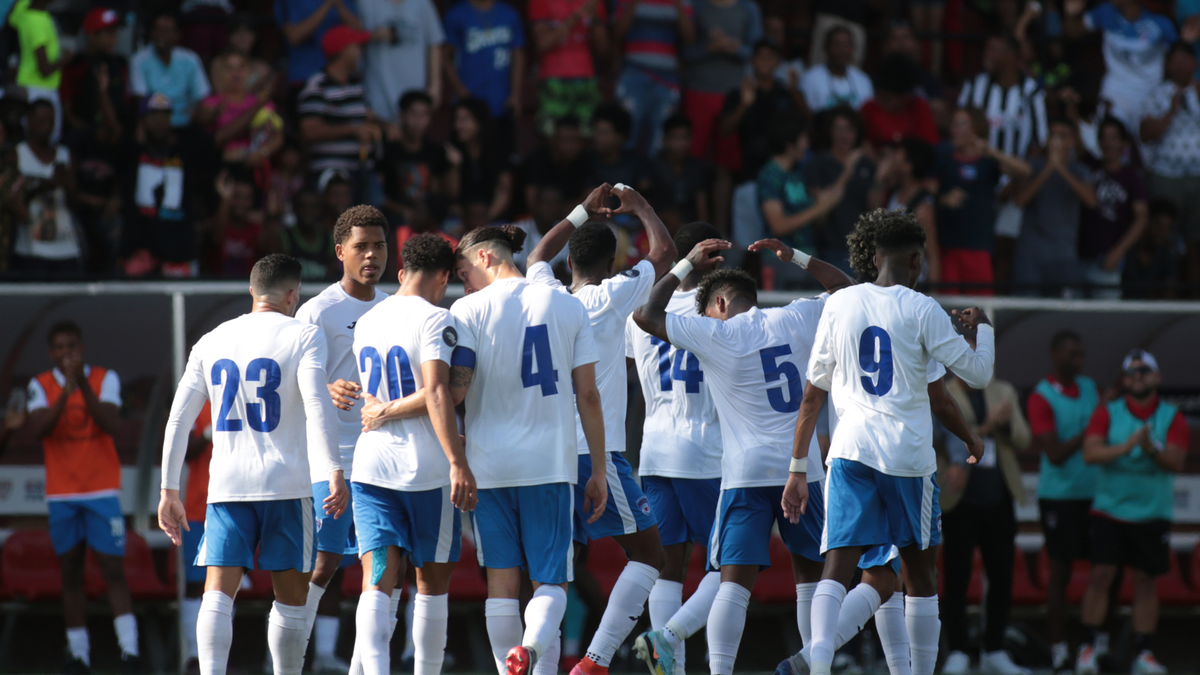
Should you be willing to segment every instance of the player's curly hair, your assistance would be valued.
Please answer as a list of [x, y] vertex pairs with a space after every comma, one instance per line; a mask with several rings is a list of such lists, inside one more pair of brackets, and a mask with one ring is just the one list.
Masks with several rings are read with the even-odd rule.
[[381, 227], [385, 233], [389, 230], [386, 217], [375, 207], [368, 205], [357, 205], [348, 209], [339, 216], [334, 227], [334, 238], [335, 244], [343, 244], [350, 238], [353, 228], [360, 227]]
[[569, 256], [575, 268], [589, 270], [605, 265], [616, 256], [617, 240], [612, 230], [608, 225], [598, 222], [588, 222], [574, 230], [569, 239]]
[[456, 256], [463, 256], [470, 250], [482, 245], [499, 245], [511, 253], [521, 252], [527, 233], [522, 229], [513, 225], [503, 225], [501, 226], [487, 226], [478, 228], [467, 233], [460, 241], [456, 252]]
[[757, 305], [757, 285], [754, 279], [746, 272], [738, 268], [723, 268], [712, 272], [704, 278], [698, 286], [696, 298], [696, 305], [700, 314], [704, 315], [712, 297], [726, 293], [731, 293], [736, 296], [744, 297]]
[[406, 241], [402, 248], [401, 255], [404, 270], [408, 273], [454, 271], [456, 260], [455, 252], [446, 240], [434, 233], [423, 233], [415, 236]]
[[910, 246], [924, 246], [926, 237], [925, 230], [917, 221], [913, 214], [903, 209], [890, 210], [881, 208], [861, 215], [854, 230], [847, 238], [850, 266], [862, 282], [873, 282], [879, 274], [874, 262], [874, 256], [877, 249], [894, 250]]
[[684, 225], [676, 232], [674, 240], [677, 250], [677, 262], [686, 258], [696, 245], [709, 239], [722, 239], [722, 235], [716, 227], [706, 222], [699, 221]]

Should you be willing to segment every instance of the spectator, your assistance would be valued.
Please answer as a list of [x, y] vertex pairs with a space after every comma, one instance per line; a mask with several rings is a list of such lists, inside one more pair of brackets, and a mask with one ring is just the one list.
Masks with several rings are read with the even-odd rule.
[[1015, 203], [1025, 209], [1020, 237], [1017, 243], [1014, 271], [1014, 280], [1023, 292], [1035, 294], [1039, 291], [1069, 287], [1082, 281], [1079, 257], [1079, 227], [1081, 207], [1093, 209], [1097, 206], [1096, 188], [1089, 182], [1090, 170], [1076, 155], [1076, 128], [1062, 117], [1051, 122], [1047, 154], [1029, 160], [1033, 178], [1020, 185], [1014, 199]]
[[969, 670], [967, 604], [967, 589], [971, 579], [975, 548], [980, 552], [987, 581], [979, 671], [1001, 675], [1028, 675], [1030, 671], [1014, 664], [1004, 646], [1012, 600], [1014, 554], [1017, 526], [1014, 507], [1027, 501], [1017, 457], [1028, 448], [1031, 438], [1029, 425], [1021, 411], [1018, 395], [1012, 384], [994, 378], [983, 391], [972, 389], [951, 375], [945, 385], [973, 432], [984, 441], [984, 455], [974, 464], [966, 464], [970, 455], [964, 443], [949, 433], [944, 434], [950, 461], [941, 495], [943, 531], [945, 590], [942, 600], [942, 616], [950, 652], [941, 671], [944, 675], [965, 675]]
[[[332, 236], [337, 219], [355, 203], [355, 188], [348, 173], [335, 169], [326, 169], [319, 177], [317, 181], [317, 191], [322, 197], [322, 229]], [[336, 271], [339, 276], [342, 272], [340, 265]]]
[[[591, 168], [584, 151], [584, 142], [581, 136], [579, 121], [571, 117], [563, 117], [555, 123], [554, 133], [549, 142], [536, 149], [526, 160], [524, 169], [525, 177], [525, 204], [532, 204], [538, 188], [545, 185], [555, 185], [568, 201], [581, 200], [586, 197], [591, 181]], [[458, 118], [463, 119], [463, 112], [458, 112]]]
[[926, 232], [926, 261], [925, 280], [936, 286], [941, 282], [941, 257], [938, 242], [936, 216], [936, 197], [927, 187], [932, 174], [935, 161], [935, 151], [932, 145], [916, 138], [907, 138], [881, 161], [879, 169], [880, 180], [889, 188], [890, 194], [887, 204], [887, 209], [903, 209], [912, 212]]
[[797, 27], [790, 27], [786, 18], [778, 14], [771, 14], [763, 17], [764, 39], [778, 46], [780, 50], [781, 62], [775, 72], [775, 78], [782, 84], [798, 89], [806, 69], [805, 62], [801, 55], [806, 52], [809, 43], [808, 32]]
[[1180, 229], [1186, 242], [1186, 280], [1191, 287], [1200, 284], [1200, 101], [1194, 81], [1198, 60], [1188, 47], [1180, 43], [1171, 47], [1165, 66], [1166, 79], [1150, 92], [1146, 100], [1145, 118], [1141, 120], [1141, 137], [1152, 152], [1148, 165], [1151, 195], [1169, 200], [1176, 206]]
[[821, 220], [817, 233], [819, 258], [840, 268], [848, 274], [852, 274], [846, 237], [853, 231], [860, 215], [881, 206], [883, 188], [877, 178], [875, 163], [864, 153], [862, 124], [859, 115], [847, 105], [841, 105], [827, 111], [823, 117], [827, 126], [828, 149], [814, 153], [804, 167], [805, 185], [816, 192], [828, 189], [840, 192], [840, 197], [831, 211]]
[[46, 10], [51, 0], [17, 0], [8, 14], [8, 23], [16, 31], [21, 53], [14, 83], [25, 88], [28, 101], [46, 100], [51, 102], [55, 113], [52, 140], [57, 141], [60, 133], [62, 113], [59, 92], [63, 68], [71, 59], [71, 53], [62, 50], [54, 20]]
[[[264, 82], [275, 77], [274, 68], [258, 55], [258, 38], [259, 22], [249, 14], [235, 14], [230, 20], [228, 39], [228, 51], [242, 55], [247, 61], [248, 69], [245, 86], [247, 90], [254, 91]], [[220, 89], [220, 84], [214, 81], [213, 86]], [[272, 82], [273, 90], [277, 82]]]
[[626, 142], [632, 130], [633, 120], [629, 112], [618, 103], [599, 105], [592, 119], [593, 139], [593, 150], [590, 155], [591, 169], [591, 185], [606, 183], [612, 185], [623, 184], [640, 191], [647, 191], [649, 178], [645, 157], [634, 151], [626, 149]]
[[19, 389], [14, 388], [9, 397], [9, 403], [6, 408], [2, 425], [0, 429], [0, 454], [5, 451], [13, 434], [18, 431], [24, 426], [26, 417], [25, 397], [18, 393]]
[[[716, 140], [718, 122], [727, 93], [736, 89], [744, 79], [746, 67], [751, 57], [752, 48], [763, 36], [761, 15], [757, 4], [748, 0], [697, 0], [693, 4], [695, 15], [696, 41], [684, 47], [684, 96], [681, 110], [689, 116], [693, 124], [693, 156], [707, 158]], [[727, 157], [717, 157], [728, 168], [736, 168], [737, 162]]]
[[1085, 353], [1081, 337], [1072, 330], [1062, 330], [1055, 334], [1050, 343], [1051, 373], [1038, 382], [1027, 401], [1027, 411], [1032, 439], [1031, 450], [1040, 456], [1040, 469], [1037, 486], [1041, 524], [1049, 563], [1047, 590], [1047, 610], [1053, 669], [1057, 672], [1070, 668], [1070, 655], [1066, 635], [1065, 618], [1068, 586], [1074, 561], [1086, 559], [1091, 525], [1090, 510], [1095, 493], [1096, 469], [1085, 464], [1082, 449], [1084, 430], [1099, 401], [1099, 391], [1094, 381], [1082, 375]]
[[181, 44], [196, 53], [204, 63], [209, 63], [215, 56], [227, 47], [229, 30], [229, 20], [233, 13], [233, 7], [230, 0], [183, 0], [179, 8], [182, 23]]
[[[552, 228], [566, 218], [572, 208], [561, 191], [553, 185], [546, 185], [538, 188], [534, 200], [530, 205], [529, 216], [513, 224], [526, 231], [526, 239], [522, 251], [514, 253], [514, 260], [521, 269], [525, 269], [528, 254]], [[549, 263], [557, 271], [567, 270], [568, 248], [564, 247]]]
[[937, 217], [942, 282], [950, 287], [942, 289], [944, 293], [958, 293], [964, 284], [971, 293], [991, 293], [990, 286], [994, 280], [992, 263], [993, 240], [996, 218], [995, 194], [1002, 175], [1021, 177], [1029, 175], [1030, 169], [1025, 162], [1001, 151], [985, 139], [988, 129], [987, 117], [977, 108], [962, 108], [951, 116], [950, 140], [938, 147], [934, 173], [939, 189]]
[[[48, 331], [49, 356], [55, 367], [36, 376], [28, 384], [28, 425], [42, 442], [46, 469], [45, 492], [49, 513], [50, 536], [61, 566], [63, 611], [68, 643], [68, 662], [63, 672], [89, 672], [90, 652], [85, 610], [85, 561], [90, 548], [107, 586], [123, 668], [140, 670], [138, 629], [124, 572], [125, 520], [118, 497], [121, 485], [121, 465], [113, 439], [122, 403], [119, 378], [114, 371], [84, 363], [85, 348], [80, 327], [70, 320], [54, 323]], [[44, 114], [51, 120], [52, 109]], [[48, 120], [43, 125], [52, 128]]]
[[166, 96], [172, 103], [172, 126], [179, 128], [185, 127], [190, 123], [194, 107], [212, 92], [199, 57], [193, 52], [178, 45], [179, 29], [177, 19], [171, 14], [164, 13], [154, 16], [149, 23], [149, 37], [150, 43], [136, 53], [130, 62], [130, 90], [136, 97], [146, 98], [153, 92]]
[[[445, 219], [445, 210], [441, 204], [432, 199], [427, 198], [413, 208], [413, 216], [410, 221], [396, 228], [395, 245], [397, 252], [402, 251], [404, 244], [411, 238], [419, 234], [430, 232], [443, 239], [453, 247], [457, 247], [458, 240], [446, 233], [440, 229], [441, 224]], [[397, 272], [403, 263], [396, 263]], [[488, 203], [483, 203], [485, 214]]]
[[1176, 233], [1177, 212], [1173, 202], [1157, 198], [1149, 204], [1149, 228], [1127, 257], [1123, 278], [1126, 298], [1165, 298], [1174, 297], [1174, 287], [1179, 277], [1179, 261], [1183, 253], [1183, 246]]
[[736, 135], [740, 145], [741, 163], [737, 183], [752, 180], [771, 156], [764, 131], [776, 115], [788, 113], [808, 113], [803, 96], [797, 88], [781, 84], [774, 76], [781, 61], [779, 47], [763, 39], [755, 43], [751, 60], [751, 74], [743, 79], [740, 88], [730, 91], [725, 98], [719, 127], [721, 136]]
[[255, 197], [255, 187], [252, 181], [243, 174], [224, 171], [217, 178], [216, 191], [220, 199], [219, 206], [209, 228], [208, 237], [214, 256], [214, 267], [218, 276], [229, 279], [239, 279], [246, 278], [254, 264], [265, 252], [265, 235], [261, 212], [254, 211]]
[[[470, 97], [458, 102], [454, 107], [452, 145], [461, 157], [458, 164], [457, 193], [448, 192], [460, 205], [472, 200], [487, 204], [486, 217], [489, 222], [504, 217], [512, 207], [514, 192], [513, 170], [506, 158], [499, 153], [496, 136], [486, 103], [481, 99]], [[582, 174], [586, 174], [586, 167], [581, 155], [582, 145], [577, 124], [569, 130], [570, 119], [560, 120], [561, 132], [556, 131], [555, 140], [556, 148], [562, 134], [562, 147], [570, 146], [573, 150], [572, 167]], [[573, 143], [565, 139], [573, 132]]]
[[711, 166], [703, 160], [690, 156], [689, 151], [692, 141], [692, 123], [686, 115], [678, 113], [665, 120], [663, 127], [663, 148], [650, 163], [651, 201], [656, 212], [671, 232], [686, 223], [709, 220], [708, 187], [711, 183]]
[[1158, 600], [1155, 579], [1169, 571], [1169, 557], [1173, 555], [1168, 537], [1174, 517], [1174, 475], [1184, 470], [1189, 440], [1188, 425], [1178, 407], [1159, 399], [1160, 371], [1154, 356], [1137, 348], [1126, 356], [1122, 365], [1125, 396], [1097, 408], [1088, 424], [1082, 450], [1086, 461], [1099, 467], [1093, 511], [1090, 577], [1081, 612], [1085, 635], [1076, 663], [1076, 672], [1097, 671], [1094, 637], [1106, 615], [1110, 589], [1121, 566], [1132, 567], [1133, 590], [1133, 673], [1166, 673], [1153, 656], [1152, 643], [1158, 620]]
[[57, 277], [76, 275], [82, 271], [81, 249], [72, 208], [76, 203], [75, 179], [69, 149], [52, 141], [56, 115], [54, 103], [45, 99], [38, 99], [29, 106], [26, 118], [27, 139], [17, 145], [17, 165], [22, 177], [21, 185], [27, 210], [27, 220], [17, 227], [14, 249], [13, 270], [27, 275]]
[[288, 82], [293, 91], [299, 92], [313, 76], [322, 71], [327, 56], [322, 49], [325, 33], [338, 24], [354, 30], [362, 30], [362, 23], [358, 17], [355, 0], [275, 0], [275, 17], [288, 46]]
[[[75, 213], [86, 241], [85, 271], [90, 275], [108, 275], [115, 270], [118, 241], [122, 226], [120, 185], [118, 181], [120, 148], [123, 132], [110, 99], [101, 95], [98, 99], [99, 113], [96, 126], [81, 128], [71, 133], [71, 155], [75, 168], [76, 198]], [[96, 73], [100, 92], [106, 88], [108, 68], [101, 64]]]
[[554, 133], [556, 120], [573, 115], [577, 120], [588, 121], [602, 98], [592, 58], [604, 59], [608, 48], [606, 3], [595, 0], [530, 0], [527, 11], [539, 60], [538, 68], [540, 80], [538, 92], [537, 129], [545, 137]]
[[27, 221], [28, 216], [23, 187], [23, 181], [14, 148], [5, 142], [7, 135], [3, 125], [0, 125], [0, 275], [6, 275], [10, 272], [15, 234], [18, 226]]
[[874, 97], [874, 91], [870, 78], [853, 63], [855, 40], [853, 33], [843, 25], [838, 25], [828, 31], [824, 37], [825, 63], [813, 66], [806, 72], [801, 86], [809, 108], [815, 113], [843, 104], [857, 110]]
[[1090, 286], [1097, 287], [1092, 290], [1093, 296], [1119, 300], [1122, 269], [1128, 253], [1145, 233], [1149, 219], [1147, 191], [1140, 171], [1123, 161], [1130, 149], [1129, 136], [1123, 124], [1114, 117], [1105, 117], [1100, 126], [1100, 143], [1102, 154], [1099, 159], [1089, 158], [1090, 182], [1094, 185], [1097, 207], [1085, 209], [1081, 218], [1079, 238], [1079, 256], [1084, 265], [1085, 279]]
[[[519, 12], [502, 0], [461, 0], [445, 15], [444, 24], [447, 57], [444, 70], [453, 94], [459, 99], [475, 96], [487, 102], [492, 115], [496, 120], [501, 138], [510, 138], [515, 135], [516, 121], [522, 119], [523, 90], [526, 67], [525, 36]], [[501, 152], [505, 156], [511, 154], [511, 144]]]
[[[916, 38], [912, 25], [903, 20], [891, 22], [883, 48], [883, 55], [900, 54], [908, 57], [916, 66], [917, 84], [912, 93], [928, 103], [940, 130], [948, 127], [949, 111], [946, 100], [944, 87], [940, 79], [933, 73], [921, 65], [922, 57], [921, 45]], [[940, 60], [935, 62], [940, 66]]]
[[322, 228], [322, 196], [316, 189], [302, 191], [295, 196], [293, 208], [295, 223], [292, 227], [277, 228], [277, 244], [269, 247], [297, 258], [302, 266], [302, 279], [318, 281], [327, 279], [332, 276], [331, 268], [335, 259], [332, 233]]
[[815, 0], [814, 5], [814, 16], [809, 64], [812, 68], [827, 62], [829, 55], [827, 39], [829, 34], [836, 29], [843, 29], [850, 32], [852, 48], [849, 63], [860, 66], [866, 51], [866, 36], [865, 25], [870, 9], [867, 0]]
[[207, 507], [208, 486], [210, 477], [209, 468], [212, 452], [212, 415], [210, 402], [205, 401], [189, 436], [185, 459], [188, 470], [185, 492], [185, 512], [188, 528], [182, 532], [183, 544], [181, 553], [185, 566], [185, 595], [180, 612], [187, 644], [187, 668], [198, 671], [198, 647], [196, 628], [207, 573], [206, 568], [194, 565], [203, 538]]
[[617, 85], [617, 97], [628, 109], [632, 116], [632, 130], [628, 141], [631, 149], [640, 149], [648, 155], [656, 154], [661, 144], [662, 123], [679, 105], [681, 80], [680, 49], [695, 41], [696, 35], [691, 0], [619, 0], [613, 25], [614, 38], [623, 44], [623, 65]]
[[267, 217], [277, 221], [286, 228], [296, 224], [292, 200], [304, 190], [309, 175], [300, 146], [293, 137], [285, 137], [283, 146], [272, 162], [271, 171], [266, 183], [265, 209]]
[[936, 122], [928, 102], [913, 93], [917, 83], [916, 64], [906, 56], [899, 54], [891, 54], [884, 59], [877, 73], [876, 97], [863, 105], [861, 111], [867, 141], [876, 149], [896, 144], [906, 138], [918, 138], [930, 144], [936, 144], [939, 140]]
[[207, 135], [186, 133], [174, 129], [171, 124], [173, 113], [171, 102], [165, 95], [154, 93], [142, 100], [139, 132], [122, 140], [122, 156], [117, 165], [121, 171], [119, 182], [123, 189], [124, 225], [121, 240], [121, 254], [127, 276], [140, 277], [156, 273], [172, 278], [196, 277], [199, 272], [198, 230], [197, 223], [205, 214], [202, 209], [211, 193], [213, 160], [218, 156]]
[[212, 135], [224, 163], [254, 168], [263, 165], [283, 144], [282, 122], [271, 99], [272, 79], [260, 81], [257, 89], [251, 90], [246, 87], [250, 73], [250, 63], [242, 54], [228, 50], [217, 57], [212, 63], [213, 81], [220, 83], [216, 92], [202, 100], [194, 115], [195, 121]]
[[392, 121], [398, 118], [398, 102], [403, 94], [411, 90], [426, 90], [433, 101], [433, 109], [439, 108], [442, 97], [442, 45], [445, 41], [440, 16], [430, 0], [357, 0], [364, 28], [372, 33], [373, 38], [366, 46], [364, 56], [364, 84], [368, 105], [382, 119]]
[[[114, 52], [121, 19], [114, 9], [94, 8], [84, 18], [83, 29], [86, 39], [84, 50], [69, 61], [62, 71], [61, 96], [66, 127], [72, 130], [91, 129], [102, 134], [107, 142], [115, 143], [123, 126], [129, 125], [133, 120], [133, 110], [128, 104], [127, 93], [129, 86], [128, 66], [125, 59]], [[106, 106], [112, 109], [111, 124], [107, 120]]]
[[457, 193], [458, 167], [462, 158], [457, 150], [448, 153], [445, 147], [429, 139], [427, 135], [432, 112], [433, 100], [425, 91], [415, 90], [406, 93], [399, 99], [400, 119], [400, 137], [384, 144], [382, 167], [385, 200], [384, 210], [400, 218], [406, 223], [411, 221], [414, 209], [423, 204], [427, 198], [445, 199], [447, 195]]
[[929, 64], [935, 77], [941, 73], [943, 48], [942, 41], [937, 37], [946, 27], [943, 22], [946, 3], [942, 0], [918, 0], [910, 5], [911, 18], [913, 23], [910, 30], [936, 36], [929, 42]]

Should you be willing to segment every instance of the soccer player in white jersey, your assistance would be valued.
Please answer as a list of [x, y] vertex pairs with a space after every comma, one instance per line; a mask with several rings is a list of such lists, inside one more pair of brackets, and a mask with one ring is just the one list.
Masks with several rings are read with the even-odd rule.
[[[799, 300], [785, 307], [759, 310], [755, 280], [739, 269], [714, 271], [702, 280], [695, 300], [704, 317], [687, 317], [667, 313], [666, 307], [678, 285], [693, 269], [704, 270], [722, 260], [709, 255], [730, 247], [727, 241], [705, 240], [656, 285], [647, 304], [635, 312], [634, 319], [642, 330], [696, 356], [707, 380], [721, 424], [723, 447], [722, 492], [709, 546], [710, 565], [720, 566], [721, 584], [709, 614], [707, 630], [712, 675], [731, 675], [751, 592], [760, 568], [770, 565], [769, 542], [775, 524], [791, 554], [796, 583], [811, 583], [821, 571], [820, 534], [823, 518], [819, 502], [810, 502], [802, 521], [787, 521], [778, 504], [788, 475], [795, 416], [800, 407], [804, 381], [802, 368], [806, 363], [825, 297]], [[652, 645], [638, 644], [654, 649], [648, 664], [663, 675], [673, 672], [673, 652], [685, 639], [669, 624], [665, 630], [652, 632]], [[831, 292], [854, 282], [832, 266], [805, 256], [796, 258], [797, 265], [808, 268]], [[823, 475], [819, 448], [814, 438], [809, 448], [810, 458], [792, 461], [791, 470], [808, 476], [817, 492]], [[778, 241], [758, 242], [753, 248], [785, 249]]]
[[[478, 484], [478, 503], [472, 521], [479, 561], [487, 570], [489, 597], [485, 605], [487, 630], [500, 675], [526, 675], [557, 638], [566, 607], [566, 585], [572, 578], [573, 489], [578, 469], [576, 422], [577, 409], [594, 469], [585, 489], [584, 512], [593, 523], [603, 515], [607, 498], [604, 421], [595, 372], [597, 356], [588, 314], [582, 303], [571, 295], [526, 280], [511, 259], [522, 246], [526, 233], [512, 226], [476, 228], [459, 242], [457, 271], [468, 294], [450, 308], [457, 322], [459, 343], [452, 360], [451, 385], [465, 391], [467, 457]], [[535, 588], [522, 627], [518, 599], [522, 567], [526, 568]]]
[[[548, 232], [528, 256], [528, 279], [576, 296], [588, 310], [598, 358], [596, 378], [605, 419], [606, 463], [608, 506], [601, 519], [589, 524], [583, 518], [584, 486], [591, 474], [591, 461], [581, 424], [577, 430], [579, 476], [575, 491], [576, 518], [575, 541], [581, 546], [594, 539], [614, 537], [630, 559], [610, 592], [608, 603], [584, 658], [572, 669], [572, 675], [607, 675], [611, 658], [634, 627], [664, 563], [663, 547], [649, 501], [632, 475], [632, 468], [625, 458], [625, 415], [627, 404], [627, 366], [625, 356], [625, 324], [635, 309], [645, 303], [655, 280], [673, 264], [676, 250], [667, 230], [643, 196], [631, 188], [604, 184], [595, 189], [568, 217]], [[613, 276], [617, 239], [604, 220], [611, 214], [632, 214], [640, 220], [649, 238], [649, 253], [634, 268]], [[569, 289], [556, 279], [549, 263], [568, 242], [572, 282]], [[537, 671], [549, 674], [557, 671], [558, 656], [555, 639]], [[611, 195], [621, 200], [619, 208], [610, 210], [603, 205]]]
[[[830, 298], [821, 318], [808, 369], [809, 382], [797, 422], [795, 444], [799, 455], [812, 438], [817, 416], [828, 391], [838, 416], [838, 428], [832, 439], [822, 548], [826, 551], [825, 570], [813, 598], [811, 672], [821, 675], [830, 673], [838, 618], [855, 566], [864, 548], [889, 544], [896, 545], [905, 564], [906, 620], [911, 647], [911, 665], [914, 675], [931, 675], [935, 664], [940, 626], [937, 601], [936, 545], [940, 542], [940, 524], [928, 389], [928, 360], [944, 364], [974, 388], [983, 388], [991, 378], [994, 360], [994, 334], [981, 311], [973, 309], [953, 315], [969, 340], [978, 340], [975, 349], [958, 335], [951, 319], [935, 300], [912, 290], [922, 270], [925, 232], [910, 213], [880, 210], [862, 216], [877, 221], [875, 264], [879, 272], [874, 282], [848, 288]], [[783, 497], [783, 510], [792, 521], [801, 519], [804, 502], [803, 480], [790, 476]], [[972, 439], [972, 454], [982, 451], [982, 443]]]
[[[352, 348], [355, 324], [365, 313], [388, 297], [375, 290], [387, 261], [387, 220], [378, 209], [367, 204], [348, 208], [336, 221], [333, 233], [336, 254], [344, 269], [342, 278], [302, 305], [296, 313], [296, 318], [319, 327], [324, 335], [328, 349], [327, 375], [329, 392], [337, 409], [338, 444], [346, 481], [351, 483], [354, 449], [361, 430], [361, 417], [355, 405], [360, 398], [361, 388]], [[318, 559], [310, 584], [306, 606], [307, 618], [311, 628], [315, 624], [315, 648], [314, 671], [344, 673], [349, 666], [334, 655], [340, 624], [341, 570], [344, 555], [357, 555], [357, 550], [351, 536], [353, 506], [346, 516], [335, 520], [316, 510]], [[318, 471], [312, 474], [313, 501], [320, 502], [329, 492], [328, 481]], [[345, 563], [352, 563], [355, 558], [346, 558]]]
[[364, 387], [363, 396], [376, 414], [363, 414], [364, 431], [357, 441], [353, 489], [357, 538], [365, 572], [357, 614], [356, 654], [366, 675], [390, 674], [390, 644], [403, 577], [406, 557], [418, 568], [413, 631], [415, 643], [415, 675], [436, 675], [441, 672], [447, 634], [449, 584], [461, 545], [460, 509], [474, 509], [476, 488], [459, 435], [449, 381], [451, 355], [458, 342], [456, 323], [448, 310], [439, 307], [457, 260], [448, 242], [428, 232], [409, 239], [403, 246], [400, 290], [361, 317], [354, 331], [354, 353]]
[[294, 257], [273, 253], [256, 262], [251, 274], [250, 291], [254, 301], [252, 312], [224, 323], [200, 339], [193, 348], [173, 402], [165, 434], [159, 524], [176, 546], [181, 544], [181, 529], [189, 529], [178, 489], [190, 431], [207, 398], [213, 405], [213, 446], [205, 530], [195, 564], [207, 568], [206, 584], [196, 628], [201, 675], [225, 675], [232, 635], [233, 601], [246, 570], [254, 567], [256, 550], [259, 568], [271, 571], [275, 600], [269, 617], [268, 642], [276, 675], [300, 675], [309, 637], [304, 607], [316, 553], [310, 470], [327, 476], [331, 492], [323, 501], [323, 511], [335, 519], [343, 517], [349, 498], [337, 449], [336, 419], [326, 386], [326, 342], [321, 330], [291, 317], [299, 301], [301, 265]]

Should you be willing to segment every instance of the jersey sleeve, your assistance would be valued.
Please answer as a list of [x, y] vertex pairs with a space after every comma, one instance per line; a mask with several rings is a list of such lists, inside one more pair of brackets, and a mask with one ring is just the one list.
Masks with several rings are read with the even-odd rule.
[[31, 412], [49, 407], [48, 398], [40, 382], [35, 378], [30, 379], [27, 388], [27, 403], [26, 408], [27, 412]]
[[1047, 400], [1040, 394], [1035, 391], [1029, 395], [1026, 406], [1026, 414], [1030, 427], [1031, 433], [1035, 436], [1055, 432], [1056, 426], [1053, 411]]
[[101, 390], [98, 394], [98, 397], [101, 402], [111, 403], [120, 408], [122, 404], [120, 384], [119, 378], [116, 372], [112, 370], [107, 370], [101, 384]]
[[686, 317], [668, 313], [666, 317], [666, 328], [669, 342], [676, 347], [693, 353], [702, 358], [711, 358], [725, 346], [731, 343], [731, 337], [722, 320], [705, 317]]
[[455, 319], [446, 309], [432, 313], [426, 321], [421, 337], [421, 363], [437, 360], [450, 364], [454, 349], [458, 343], [458, 335]]
[[939, 362], [935, 360], [930, 360], [927, 364], [927, 384], [935, 382], [943, 378], [946, 373], [945, 367]]
[[817, 328], [805, 378], [815, 386], [826, 391], [831, 389], [833, 372], [837, 364], [836, 355], [831, 344], [831, 326], [833, 319], [830, 313], [824, 312], [818, 322]]
[[627, 358], [636, 358], [636, 353], [634, 343], [640, 330], [630, 316], [626, 321], [624, 336], [625, 340], [625, 354]]
[[1177, 411], [1168, 430], [1166, 441], [1168, 445], [1181, 447], [1187, 450], [1189, 443], [1189, 429], [1182, 411]]
[[628, 319], [636, 309], [647, 302], [655, 281], [655, 271], [652, 263], [643, 260], [633, 268], [617, 274], [604, 282], [607, 291], [613, 308], [623, 320]]
[[162, 456], [161, 485], [162, 489], [179, 490], [181, 474], [187, 451], [189, 433], [204, 407], [207, 397], [205, 393], [189, 387], [181, 386], [175, 392], [164, 435], [164, 445]]
[[972, 350], [964, 338], [956, 333], [949, 317], [933, 299], [927, 299], [921, 327], [922, 340], [927, 350], [934, 359], [945, 365], [972, 388], [983, 389], [991, 381], [994, 365], [994, 332], [991, 326], [986, 324], [979, 325], [976, 338], [976, 349]]
[[[337, 415], [327, 390], [327, 377], [324, 365], [327, 361], [327, 346], [323, 332], [312, 328], [304, 338], [303, 350], [297, 374], [297, 382], [302, 396], [306, 427], [308, 461], [313, 473], [331, 473], [342, 469], [338, 442]], [[322, 465], [325, 470], [317, 471]]]
[[1114, 9], [1109, 3], [1105, 2], [1084, 13], [1082, 20], [1084, 27], [1089, 31], [1105, 30], [1111, 27], [1111, 21], [1114, 17], [1115, 13]]
[[1097, 406], [1090, 419], [1086, 428], [1085, 437], [1098, 437], [1106, 440], [1110, 425], [1110, 416], [1106, 406], [1102, 404]]
[[560, 290], [566, 290], [566, 288], [554, 275], [551, 265], [545, 261], [540, 261], [528, 267], [527, 274], [527, 278], [532, 282], [544, 285]]
[[576, 300], [575, 303], [578, 307], [577, 319], [579, 327], [576, 334], [573, 349], [573, 358], [571, 366], [572, 370], [581, 366], [598, 362], [598, 356], [591, 324], [586, 309], [581, 302]]

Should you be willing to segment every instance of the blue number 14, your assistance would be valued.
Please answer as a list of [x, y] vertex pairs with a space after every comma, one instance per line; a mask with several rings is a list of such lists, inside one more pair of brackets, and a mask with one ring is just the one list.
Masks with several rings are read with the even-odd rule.
[[685, 382], [685, 393], [699, 393], [704, 376], [696, 356], [684, 350], [675, 350], [673, 368], [670, 353], [671, 344], [654, 337], [650, 337], [651, 342], [658, 350], [658, 366], [661, 390], [665, 392], [673, 389], [672, 380]]

